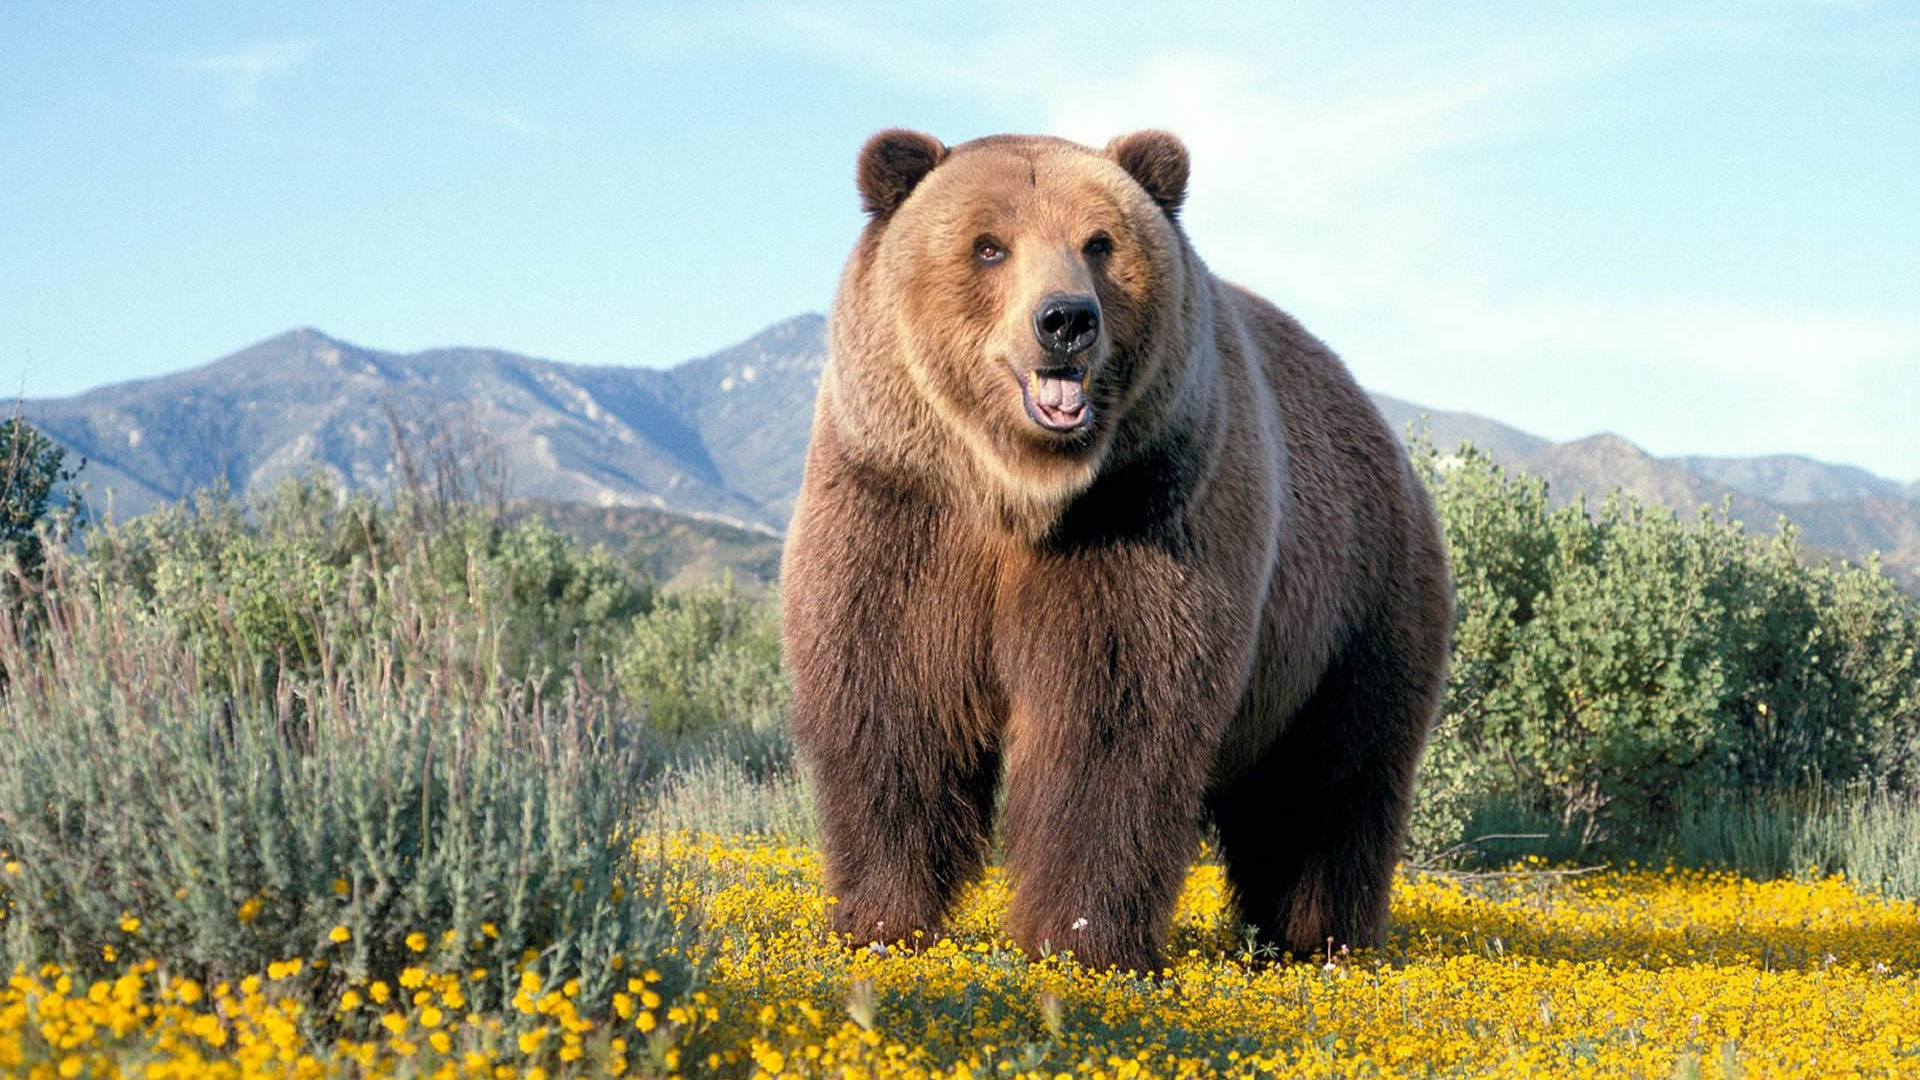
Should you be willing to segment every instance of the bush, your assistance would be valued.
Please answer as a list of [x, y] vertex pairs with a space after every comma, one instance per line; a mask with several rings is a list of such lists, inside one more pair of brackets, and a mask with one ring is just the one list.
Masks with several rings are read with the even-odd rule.
[[373, 640], [395, 643], [399, 662], [472, 667], [515, 680], [531, 678], [546, 692], [561, 685], [577, 665], [591, 673], [611, 661], [632, 617], [650, 608], [651, 591], [603, 552], [583, 553], [570, 540], [533, 520], [504, 525], [475, 507], [455, 507], [432, 519], [361, 496], [340, 499], [322, 476], [284, 482], [265, 495], [244, 504], [217, 490], [102, 532], [89, 545], [90, 580], [129, 587], [131, 607], [174, 628], [192, 653], [200, 679], [215, 688], [269, 692], [283, 673], [302, 679], [322, 678], [339, 659], [320, 647], [322, 637], [338, 650]]
[[1684, 809], [1663, 854], [1683, 864], [1729, 869], [1760, 879], [1806, 874], [1844, 874], [1862, 887], [1897, 898], [1920, 900], [1920, 798], [1870, 781], [1842, 787], [1819, 787], [1784, 793], [1736, 794], [1693, 802]]
[[57, 524], [54, 519], [63, 502], [69, 512], [64, 519], [70, 524], [78, 521], [79, 498], [69, 486], [80, 470], [65, 467], [65, 451], [17, 415], [0, 421], [0, 565], [12, 561], [12, 575], [30, 582], [37, 577], [45, 558], [41, 530]]
[[[459, 655], [435, 657], [398, 639], [336, 633], [324, 617], [308, 622], [301, 654], [319, 658], [318, 668], [284, 663], [273, 686], [215, 686], [200, 677], [205, 626], [155, 612], [139, 590], [56, 553], [41, 631], [28, 640], [14, 617], [0, 616], [0, 666], [17, 673], [0, 701], [0, 855], [7, 868], [1, 963], [56, 962], [97, 971], [116, 953], [162, 956], [176, 974], [230, 979], [291, 956], [332, 957], [326, 979], [393, 978], [408, 964], [460, 971], [478, 964], [499, 974], [471, 992], [480, 1008], [498, 1007], [513, 989], [508, 974], [524, 967], [554, 984], [577, 978], [580, 1009], [604, 1009], [624, 963], [644, 962], [669, 975], [667, 990], [689, 982], [683, 935], [667, 913], [656, 881], [638, 873], [628, 847], [657, 753], [585, 679], [563, 680], [553, 689], [501, 678], [491, 659], [507, 651], [500, 626], [478, 605], [464, 613], [397, 602], [372, 624], [423, 629], [428, 644], [459, 641]], [[298, 587], [250, 571], [209, 596], [229, 612], [244, 595], [300, 596]], [[178, 567], [171, 552], [155, 564]]]
[[1451, 553], [1456, 593], [1456, 635], [1447, 696], [1423, 772], [1414, 828], [1415, 851], [1430, 854], [1458, 840], [1477, 814], [1545, 820], [1583, 844], [1656, 845], [1672, 834], [1683, 805], [1724, 792], [1781, 793], [1873, 776], [1898, 787], [1910, 783], [1920, 742], [1920, 615], [1877, 568], [1804, 566], [1791, 528], [1774, 538], [1749, 537], [1737, 522], [1704, 512], [1690, 525], [1617, 494], [1592, 513], [1584, 503], [1552, 509], [1544, 481], [1507, 473], [1469, 446], [1446, 460], [1422, 451], [1415, 461], [1433, 490]]
[[652, 593], [625, 569], [532, 521], [506, 526], [469, 506], [426, 518], [364, 498], [339, 499], [323, 481], [309, 478], [243, 503], [219, 492], [94, 535], [85, 555], [51, 552], [33, 605], [0, 620], [0, 670], [18, 673], [0, 701], [1, 963], [56, 961], [87, 971], [118, 955], [162, 955], [176, 975], [232, 979], [288, 957], [330, 957], [326, 970], [307, 968], [314, 994], [337, 991], [340, 979], [393, 979], [405, 965], [498, 973], [468, 994], [484, 1009], [513, 992], [509, 973], [525, 969], [555, 985], [575, 979], [578, 1008], [604, 1008], [624, 962], [640, 960], [666, 974], [662, 994], [687, 985], [686, 934], [665, 913], [661, 867], [637, 865], [628, 848], [666, 749], [617, 704], [608, 670]]
[[818, 838], [811, 793], [802, 773], [789, 764], [771, 769], [753, 767], [755, 763], [722, 753], [682, 761], [663, 772], [656, 786], [657, 798], [649, 817], [649, 831], [733, 837], [763, 836], [813, 844]]
[[722, 586], [660, 599], [650, 612], [634, 621], [632, 636], [614, 665], [619, 687], [626, 700], [641, 711], [649, 725], [664, 733], [683, 736], [741, 724], [756, 730], [771, 730], [784, 720], [787, 692], [782, 666], [776, 607], [770, 603], [745, 600], [735, 592], [730, 577]]
[[1879, 786], [1861, 784], [1843, 798], [1831, 800], [1825, 812], [1807, 821], [1793, 853], [1794, 870], [1812, 867], [1845, 875], [1864, 886], [1899, 898], [1920, 901], [1920, 797], [1912, 792], [1895, 792]]

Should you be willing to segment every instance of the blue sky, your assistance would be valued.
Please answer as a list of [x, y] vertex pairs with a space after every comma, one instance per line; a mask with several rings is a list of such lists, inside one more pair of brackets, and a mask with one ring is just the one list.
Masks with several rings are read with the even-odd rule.
[[1188, 140], [1194, 169], [1186, 226], [1214, 271], [1260, 290], [1335, 345], [1367, 386], [1438, 408], [1470, 409], [1557, 439], [1612, 429], [1661, 454], [1797, 452], [1920, 479], [1920, 11], [1912, 2], [1595, 5], [1261, 3], [1193, 11], [1177, 5], [895, 4], [82, 4], [9, 1], [0, 22], [0, 376], [5, 392], [47, 397], [199, 364], [296, 325], [390, 351], [472, 343], [576, 362], [663, 365], [716, 350], [790, 314], [823, 309], [860, 220], [851, 181], [855, 149], [877, 127], [918, 126], [951, 142], [1001, 130], [1046, 131], [1093, 142], [1142, 126], [1168, 126]]

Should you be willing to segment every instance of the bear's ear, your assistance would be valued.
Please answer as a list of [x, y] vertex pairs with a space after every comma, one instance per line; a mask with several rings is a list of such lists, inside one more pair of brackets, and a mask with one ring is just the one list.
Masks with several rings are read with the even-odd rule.
[[877, 218], [886, 218], [905, 200], [922, 178], [944, 159], [948, 148], [928, 134], [898, 128], [881, 131], [869, 139], [860, 152], [857, 177], [863, 210]]
[[1149, 129], [1114, 138], [1106, 147], [1105, 154], [1138, 182], [1170, 218], [1176, 216], [1185, 198], [1189, 174], [1189, 158], [1186, 148], [1177, 137], [1166, 131]]

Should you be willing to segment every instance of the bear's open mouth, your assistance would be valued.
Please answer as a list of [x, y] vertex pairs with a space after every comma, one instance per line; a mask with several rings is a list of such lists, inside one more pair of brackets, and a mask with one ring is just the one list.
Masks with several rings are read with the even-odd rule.
[[1055, 368], [1029, 371], [1022, 383], [1023, 398], [1028, 416], [1042, 427], [1054, 432], [1073, 432], [1085, 427], [1091, 420], [1091, 409], [1083, 393], [1084, 370], [1075, 368]]

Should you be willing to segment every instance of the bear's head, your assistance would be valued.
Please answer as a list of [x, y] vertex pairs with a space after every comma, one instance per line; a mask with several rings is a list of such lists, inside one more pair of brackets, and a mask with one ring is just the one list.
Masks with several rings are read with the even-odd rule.
[[[948, 148], [929, 135], [891, 129], [869, 139], [859, 157], [858, 188], [871, 220], [850, 263], [836, 311], [836, 349], [864, 370], [835, 373], [858, 398], [864, 420], [879, 421], [874, 412], [918, 415], [954, 434], [986, 471], [1031, 497], [1054, 501], [1086, 488], [1128, 416], [1154, 395], [1165, 357], [1182, 351], [1196, 315], [1189, 291], [1195, 265], [1176, 221], [1189, 177], [1186, 149], [1168, 132], [1146, 131], [1116, 138], [1103, 151], [1048, 137], [995, 136]], [[902, 408], [905, 393], [927, 407]]]

